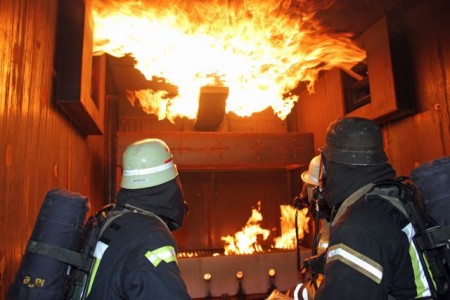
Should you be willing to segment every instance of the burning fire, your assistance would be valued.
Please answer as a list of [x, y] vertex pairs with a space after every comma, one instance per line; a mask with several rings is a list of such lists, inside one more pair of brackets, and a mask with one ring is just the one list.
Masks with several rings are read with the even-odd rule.
[[271, 231], [261, 228], [259, 225], [263, 218], [260, 209], [261, 203], [259, 200], [258, 204], [258, 208], [253, 208], [251, 217], [248, 219], [247, 223], [244, 228], [240, 231], [236, 233], [234, 237], [229, 235], [221, 238], [227, 244], [225, 247], [225, 255], [233, 254], [251, 254], [255, 252], [262, 252], [263, 250], [261, 246], [258, 241], [258, 237], [262, 236], [263, 240], [267, 239]]
[[365, 57], [365, 52], [351, 41], [351, 34], [329, 32], [314, 17], [317, 11], [331, 6], [334, 1], [328, 0], [303, 1], [299, 0], [257, 0], [235, 1], [214, 0], [210, 1], [188, 0], [158, 1], [93, 0], [94, 38], [94, 54], [107, 53], [118, 58], [128, 55], [136, 59], [135, 67], [149, 80], [161, 78], [178, 88], [178, 95], [169, 95], [168, 91], [154, 90], [129, 91], [129, 98], [132, 104], [137, 97], [146, 112], [157, 115], [160, 120], [167, 119], [174, 123], [174, 117], [185, 117], [195, 119], [198, 108], [199, 89], [203, 86], [229, 86], [226, 111], [244, 117], [271, 107], [275, 114], [283, 121], [299, 97], [291, 92], [301, 82], [306, 82], [309, 91], [313, 92], [315, 82], [320, 71], [338, 67], [348, 71]]
[[[274, 247], [280, 249], [295, 249], [296, 247], [295, 219], [295, 215], [297, 211], [295, 208], [289, 205], [280, 205], [281, 213], [281, 220], [280, 224], [281, 230], [281, 236], [276, 238]], [[303, 209], [298, 211], [297, 222], [299, 239], [303, 238], [305, 232], [308, 233], [309, 231], [308, 224], [309, 220], [308, 213], [308, 208]]]
[[[260, 223], [262, 221], [263, 217], [260, 211], [261, 201], [258, 201], [258, 208], [253, 208], [252, 213], [244, 228], [233, 236], [229, 235], [221, 238], [225, 243], [225, 255], [236, 254], [251, 254], [255, 252], [263, 252], [264, 250], [259, 242], [262, 238], [263, 241], [267, 240], [270, 234], [270, 230], [261, 228]], [[296, 209], [289, 205], [280, 205], [281, 213], [281, 229], [282, 235], [274, 239], [275, 243], [274, 248], [283, 249], [296, 249], [295, 226], [295, 215]], [[299, 239], [303, 238], [304, 232], [308, 232], [308, 225], [309, 217], [307, 217], [307, 209], [299, 210], [299, 216], [297, 220], [299, 231]]]

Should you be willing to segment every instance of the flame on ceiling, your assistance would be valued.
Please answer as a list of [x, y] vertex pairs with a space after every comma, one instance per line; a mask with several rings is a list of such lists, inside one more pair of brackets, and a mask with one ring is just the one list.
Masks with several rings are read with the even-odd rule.
[[246, 117], [269, 108], [282, 120], [289, 114], [298, 98], [292, 91], [301, 83], [306, 84], [308, 91], [313, 92], [319, 72], [338, 67], [351, 73], [350, 68], [365, 58], [365, 51], [352, 41], [352, 33], [333, 32], [322, 26], [319, 20], [315, 19], [316, 13], [331, 6], [334, 1], [327, 0], [315, 1], [299, 0], [284, 1], [280, 0], [198, 1], [185, 0], [161, 1], [143, 1], [93, 0], [94, 38], [94, 54], [107, 53], [115, 57], [132, 56], [136, 62], [135, 66], [149, 81], [154, 77], [165, 79], [167, 83], [177, 86], [179, 92], [174, 96], [163, 90], [129, 91], [129, 98], [132, 104], [137, 97], [144, 111], [158, 116], [160, 120], [167, 119], [173, 122], [178, 117], [195, 119], [198, 108], [199, 91], [202, 86], [228, 86], [229, 90], [226, 106], [226, 113], [232, 112], [241, 117]]

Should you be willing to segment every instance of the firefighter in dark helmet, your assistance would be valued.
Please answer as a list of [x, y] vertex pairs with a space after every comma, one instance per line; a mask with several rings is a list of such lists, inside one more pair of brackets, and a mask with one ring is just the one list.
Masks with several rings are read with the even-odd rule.
[[112, 213], [122, 210], [129, 211], [114, 220], [102, 236], [95, 249], [96, 264], [90, 278], [88, 293], [87, 299], [95, 300], [104, 299], [190, 299], [186, 286], [181, 276], [177, 263], [177, 246], [171, 232], [182, 226], [187, 209], [177, 170], [168, 147], [164, 142], [158, 139], [145, 139], [129, 145], [123, 153], [123, 172], [116, 205]]
[[398, 190], [394, 188], [374, 191], [380, 186], [374, 187], [377, 182], [394, 179], [396, 173], [388, 161], [384, 150], [382, 132], [378, 125], [372, 121], [364, 118], [351, 117], [339, 119], [331, 123], [327, 129], [325, 145], [320, 149], [321, 153], [322, 168], [320, 177], [321, 187], [318, 196], [323, 198], [332, 210], [329, 245], [327, 251], [324, 278], [317, 291], [315, 299], [349, 300], [394, 299], [427, 299], [430, 295], [429, 286], [424, 276], [423, 267], [418, 261], [416, 248], [411, 241], [414, 230], [408, 220], [390, 203], [382, 199], [378, 194], [383, 193], [391, 197], [396, 197]]

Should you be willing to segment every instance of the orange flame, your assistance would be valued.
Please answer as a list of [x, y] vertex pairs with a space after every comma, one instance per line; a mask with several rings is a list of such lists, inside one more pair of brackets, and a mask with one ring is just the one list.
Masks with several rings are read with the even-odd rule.
[[248, 220], [246, 226], [239, 232], [235, 233], [234, 237], [229, 235], [221, 238], [226, 243], [225, 247], [225, 255], [234, 254], [251, 254], [255, 252], [262, 252], [263, 250], [261, 246], [258, 241], [258, 237], [262, 236], [263, 240], [267, 239], [271, 231], [261, 228], [259, 225], [263, 218], [260, 209], [261, 202], [259, 200], [258, 205], [258, 209], [254, 208], [252, 210], [252, 214]]
[[271, 107], [275, 114], [282, 120], [289, 114], [299, 96], [291, 92], [301, 82], [306, 82], [309, 91], [313, 92], [315, 82], [320, 71], [338, 67], [348, 70], [365, 57], [365, 52], [352, 42], [350, 33], [329, 33], [314, 17], [316, 12], [334, 4], [331, 0], [302, 1], [296, 0], [197, 1], [193, 0], [153, 1], [93, 0], [94, 36], [94, 54], [106, 53], [118, 57], [129, 55], [136, 59], [135, 67], [150, 81], [154, 76], [178, 87], [178, 94], [170, 97], [166, 91], [141, 90], [135, 93], [130, 91], [130, 101], [138, 98], [147, 112], [157, 115], [160, 120], [166, 118], [173, 122], [175, 117], [195, 118], [198, 107], [198, 94], [201, 86], [216, 85], [229, 87], [226, 111], [244, 117]]
[[[262, 237], [262, 240], [267, 240], [270, 234], [269, 230], [260, 227], [260, 222], [262, 221], [263, 217], [260, 211], [261, 201], [258, 201], [258, 208], [253, 208], [251, 217], [248, 219], [247, 223], [243, 229], [232, 236], [228, 235], [220, 238], [225, 242], [225, 255], [236, 254], [251, 254], [255, 252], [263, 252], [264, 250], [259, 242], [258, 237]], [[280, 205], [281, 215], [280, 220], [281, 236], [274, 239], [275, 245], [271, 246], [274, 248], [283, 249], [295, 249], [297, 245], [295, 234], [295, 217], [296, 209], [289, 205]], [[298, 210], [299, 214], [297, 220], [299, 231], [299, 239], [303, 238], [305, 232], [308, 232], [308, 227], [309, 217], [307, 217], [308, 209]]]
[[[280, 249], [295, 249], [297, 243], [296, 239], [295, 224], [295, 216], [297, 209], [290, 205], [280, 205], [281, 215], [281, 219], [280, 223], [281, 231], [281, 236], [274, 239], [275, 243], [274, 247]], [[298, 229], [298, 235], [299, 239], [303, 238], [305, 232], [308, 233], [309, 231], [308, 223], [310, 218], [307, 216], [308, 212], [307, 208], [298, 211], [297, 223]]]

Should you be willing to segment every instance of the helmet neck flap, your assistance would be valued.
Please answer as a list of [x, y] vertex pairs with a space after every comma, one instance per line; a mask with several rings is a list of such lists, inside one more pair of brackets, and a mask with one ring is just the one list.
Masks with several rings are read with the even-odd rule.
[[123, 188], [119, 191], [117, 201], [117, 209], [123, 209], [124, 205], [128, 204], [153, 213], [162, 218], [172, 231], [182, 226], [187, 212], [187, 206], [184, 197], [183, 191], [178, 176], [177, 178], [158, 186], [140, 189], [127, 189]]
[[324, 166], [326, 174], [326, 180], [323, 186], [323, 195], [329, 207], [332, 208], [339, 205], [353, 193], [365, 185], [382, 180], [395, 178], [396, 174], [395, 170], [388, 163], [376, 165], [364, 166], [346, 165], [325, 160], [324, 158]]

